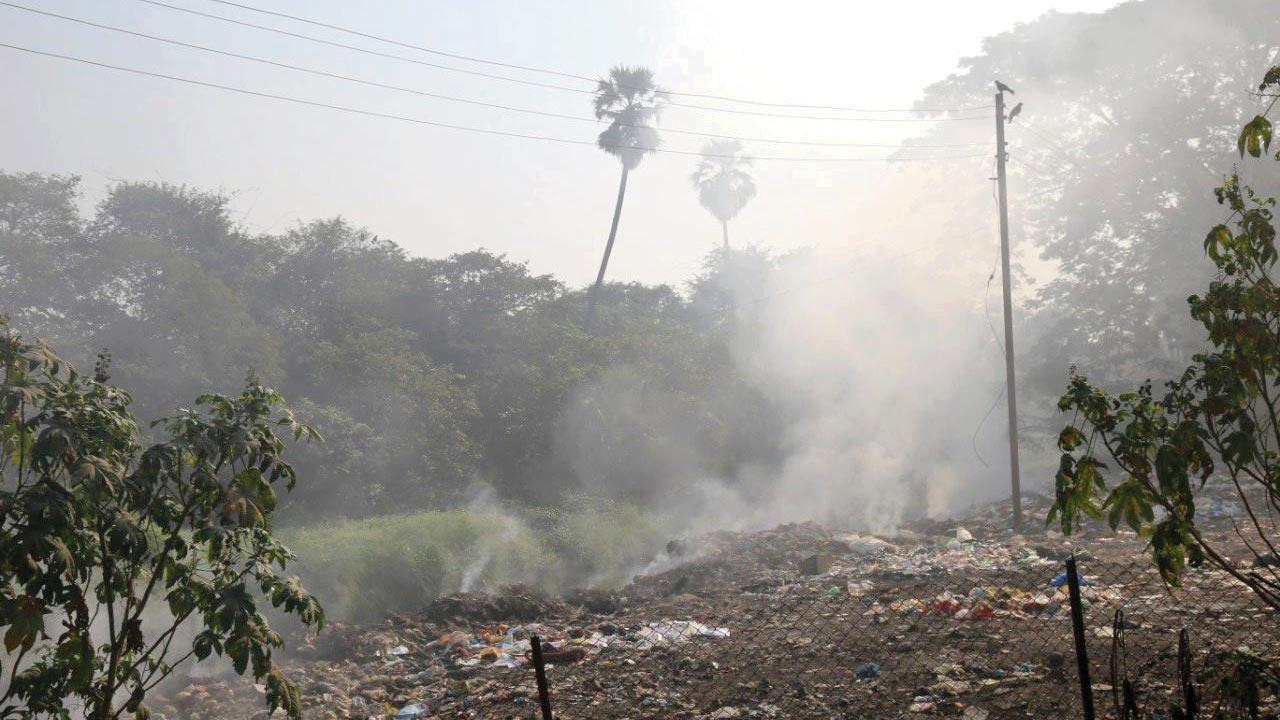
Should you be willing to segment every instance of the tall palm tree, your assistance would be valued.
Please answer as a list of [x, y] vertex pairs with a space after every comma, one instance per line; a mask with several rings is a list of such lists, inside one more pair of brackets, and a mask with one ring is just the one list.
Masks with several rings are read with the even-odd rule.
[[660, 137], [654, 126], [665, 102], [667, 96], [655, 87], [653, 71], [642, 67], [617, 66], [611, 70], [608, 79], [599, 79], [594, 100], [595, 118], [610, 121], [609, 126], [599, 135], [597, 144], [602, 150], [617, 157], [622, 165], [621, 178], [610, 230], [597, 278], [589, 293], [586, 326], [589, 330], [594, 320], [595, 309], [617, 233], [629, 172], [637, 167], [646, 154], [654, 152], [659, 145]]
[[724, 248], [729, 248], [727, 223], [737, 215], [756, 194], [755, 180], [750, 173], [752, 158], [742, 155], [743, 146], [739, 141], [717, 140], [708, 142], [702, 150], [703, 157], [690, 179], [699, 194], [700, 204], [721, 222]]

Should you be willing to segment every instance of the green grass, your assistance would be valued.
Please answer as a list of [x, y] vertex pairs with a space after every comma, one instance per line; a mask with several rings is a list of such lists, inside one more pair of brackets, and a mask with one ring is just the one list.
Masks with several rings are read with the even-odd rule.
[[584, 507], [555, 510], [547, 539], [554, 552], [564, 565], [570, 583], [589, 586], [619, 587], [629, 581], [634, 573], [654, 558], [669, 538], [667, 529], [657, 516], [630, 505], [588, 504]]
[[494, 590], [510, 584], [524, 584], [550, 591], [571, 585], [616, 586], [624, 583], [653, 556], [666, 540], [660, 521], [634, 507], [581, 501], [569, 507], [530, 513], [531, 522], [494, 510], [441, 510], [285, 528], [279, 534], [298, 557], [293, 568], [322, 600], [330, 617], [373, 620], [389, 612], [415, 610], [441, 595], [462, 590]]

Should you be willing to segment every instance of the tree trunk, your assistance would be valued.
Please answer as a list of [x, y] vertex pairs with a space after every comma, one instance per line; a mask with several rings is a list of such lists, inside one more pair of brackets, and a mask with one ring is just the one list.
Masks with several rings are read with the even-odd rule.
[[629, 171], [624, 164], [610, 231], [596, 280], [588, 295], [588, 306], [584, 326], [586, 330], [591, 331], [594, 323], [596, 307], [615, 240], [623, 204]]
[[728, 250], [729, 248], [729, 239], [727, 227], [727, 220], [722, 220], [723, 249]]

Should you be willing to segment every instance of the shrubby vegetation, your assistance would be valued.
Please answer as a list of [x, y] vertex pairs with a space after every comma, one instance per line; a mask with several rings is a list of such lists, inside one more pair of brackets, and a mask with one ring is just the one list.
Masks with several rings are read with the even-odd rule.
[[[1070, 386], [1058, 406], [1073, 417], [1060, 436], [1061, 461], [1056, 480], [1057, 497], [1050, 519], [1059, 518], [1065, 533], [1078, 528], [1084, 516], [1101, 517], [1105, 511], [1113, 529], [1123, 522], [1150, 539], [1154, 561], [1166, 581], [1177, 585], [1184, 569], [1208, 561], [1251, 589], [1267, 606], [1280, 611], [1280, 574], [1274, 568], [1280, 536], [1272, 519], [1280, 509], [1280, 289], [1273, 278], [1278, 258], [1273, 197], [1258, 196], [1235, 170], [1214, 192], [1220, 204], [1230, 211], [1227, 219], [1209, 229], [1202, 248], [1218, 270], [1206, 290], [1187, 299], [1191, 317], [1201, 324], [1210, 349], [1195, 355], [1192, 364], [1157, 393], [1149, 380], [1132, 391], [1113, 396], [1073, 369]], [[1236, 533], [1256, 558], [1251, 569], [1241, 569], [1224, 549], [1204, 536], [1196, 521], [1197, 493], [1215, 473], [1229, 477], [1245, 512]], [[1246, 123], [1237, 140], [1240, 154], [1260, 158], [1269, 152], [1274, 128], [1264, 112]], [[1267, 73], [1258, 91], [1280, 98], [1279, 65]], [[1118, 471], [1122, 479], [1113, 485], [1106, 481], [1107, 469]]]
[[[716, 252], [687, 297], [668, 286], [609, 284], [602, 288], [595, 332], [584, 332], [585, 295], [549, 276], [532, 274], [525, 265], [482, 250], [436, 259], [409, 257], [401, 247], [340, 219], [309, 222], [277, 235], [253, 235], [231, 221], [227, 196], [157, 183], [124, 183], [114, 186], [90, 218], [78, 214], [76, 178], [28, 173], [0, 174], [0, 306], [13, 314], [15, 328], [47, 338], [82, 366], [102, 347], [112, 348], [116, 381], [133, 393], [138, 416], [152, 419], [205, 390], [234, 390], [249, 369], [290, 397], [297, 410], [322, 430], [327, 442], [298, 448], [294, 465], [309, 481], [284, 501], [280, 517], [287, 523], [455, 508], [472, 500], [478, 485], [526, 505], [555, 506], [565, 494], [589, 489], [606, 499], [638, 502], [663, 489], [653, 458], [667, 452], [640, 413], [656, 412], [700, 447], [699, 463], [728, 479], [742, 466], [777, 461], [777, 424], [733, 422], [735, 418], [772, 416], [766, 399], [733, 372], [728, 342], [736, 318], [728, 271], [769, 261], [751, 252]], [[745, 271], [732, 281], [747, 288], [763, 276]]]
[[[962, 61], [957, 72], [927, 88], [920, 107], [988, 104], [992, 98], [991, 79], [998, 78], [1015, 88], [1026, 109], [1009, 127], [1013, 230], [1029, 260], [1041, 254], [1055, 269], [1035, 287], [1028, 311], [1019, 367], [1029, 411], [1056, 423], [1050, 410], [1068, 364], [1090, 368], [1091, 378], [1114, 390], [1148, 377], [1176, 375], [1203, 345], [1201, 327], [1185, 313], [1185, 301], [1215, 269], [1198, 244], [1186, 242], [1223, 216], [1206, 187], [1219, 177], [1235, 150], [1239, 128], [1257, 113], [1258, 102], [1250, 95], [1267, 63], [1275, 62], [1280, 16], [1271, 0], [1223, 0], [1216, 2], [1126, 2], [1101, 13], [1049, 13], [984, 40], [981, 52]], [[935, 210], [946, 219], [921, 232], [988, 226], [990, 188], [975, 183], [920, 201], [919, 211]], [[930, 133], [930, 141], [988, 141], [990, 130], [981, 123], [942, 123]], [[1275, 188], [1280, 181], [1280, 168], [1256, 165], [1249, 169], [1254, 187]], [[979, 263], [990, 264], [989, 245], [974, 243]], [[934, 186], [929, 177], [912, 176], [916, 186]], [[973, 193], [961, 203], [953, 193]]]
[[154, 426], [154, 442], [146, 443], [130, 409], [131, 396], [107, 383], [108, 357], [100, 356], [93, 377], [79, 374], [45, 346], [13, 334], [0, 314], [0, 577], [0, 627], [6, 652], [0, 717], [69, 717], [69, 705], [78, 705], [89, 720], [114, 720], [126, 714], [146, 720], [145, 696], [189, 657], [227, 656], [236, 672], [263, 682], [270, 712], [282, 707], [291, 718], [300, 717], [299, 689], [273, 663], [273, 652], [284, 644], [259, 607], [267, 604], [307, 625], [323, 626], [324, 612], [296, 578], [281, 575], [291, 554], [270, 532], [280, 489], [293, 489], [296, 473], [283, 458], [285, 443], [275, 434], [278, 428], [298, 439], [314, 435], [282, 406], [282, 397], [252, 380], [238, 395], [207, 394]]
[[620, 585], [652, 559], [669, 538], [668, 529], [657, 515], [634, 506], [619, 506], [609, 503], [568, 501], [566, 507], [537, 511], [493, 506], [425, 511], [350, 521], [317, 523], [285, 531], [282, 537], [301, 559], [297, 567], [313, 588], [325, 598], [331, 612], [359, 619], [378, 619], [387, 612], [411, 610], [440, 595], [460, 589], [494, 589], [519, 584], [551, 593], [572, 583]]

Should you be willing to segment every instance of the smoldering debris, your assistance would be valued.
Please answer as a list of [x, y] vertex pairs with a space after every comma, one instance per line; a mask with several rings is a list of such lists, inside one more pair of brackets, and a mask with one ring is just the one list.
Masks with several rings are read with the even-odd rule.
[[[288, 668], [301, 681], [308, 710], [361, 720], [399, 711], [403, 717], [508, 717], [534, 713], [537, 705], [528, 654], [530, 636], [543, 637], [556, 710], [567, 717], [656, 717], [705, 720], [712, 718], [828, 717], [854, 706], [864, 716], [1002, 716], [1062, 717], [1070, 700], [1064, 676], [1071, 638], [1059, 554], [1071, 551], [1068, 539], [1043, 527], [1048, 499], [1032, 497], [1023, 535], [1008, 529], [1008, 504], [981, 505], [962, 519], [907, 522], [892, 538], [834, 530], [810, 521], [754, 532], [717, 531], [694, 539], [698, 559], [638, 578], [617, 593], [585, 591], [556, 596], [521, 587], [490, 594], [463, 593], [439, 599], [415, 614], [398, 614], [372, 625], [340, 624], [321, 636], [290, 638], [298, 653]], [[1100, 628], [1116, 607], [1125, 607], [1133, 652], [1159, 652], [1187, 619], [1213, 612], [1213, 632], [1241, 641], [1256, 637], [1249, 594], [1235, 591], [1216, 596], [1214, 606], [1185, 604], [1162, 590], [1156, 571], [1142, 560], [1141, 540], [1096, 528], [1069, 540], [1092, 549], [1083, 593]], [[242, 681], [199, 681], [156, 706], [157, 717], [248, 719], [259, 711], [260, 696]], [[1188, 592], [1223, 591], [1220, 573], [1204, 571], [1188, 579]], [[818, 554], [831, 558], [823, 571], [804, 575], [801, 565]], [[1210, 529], [1226, 538], [1232, 531], [1225, 517]], [[1090, 643], [1109, 646], [1110, 638], [1091, 634]]]

